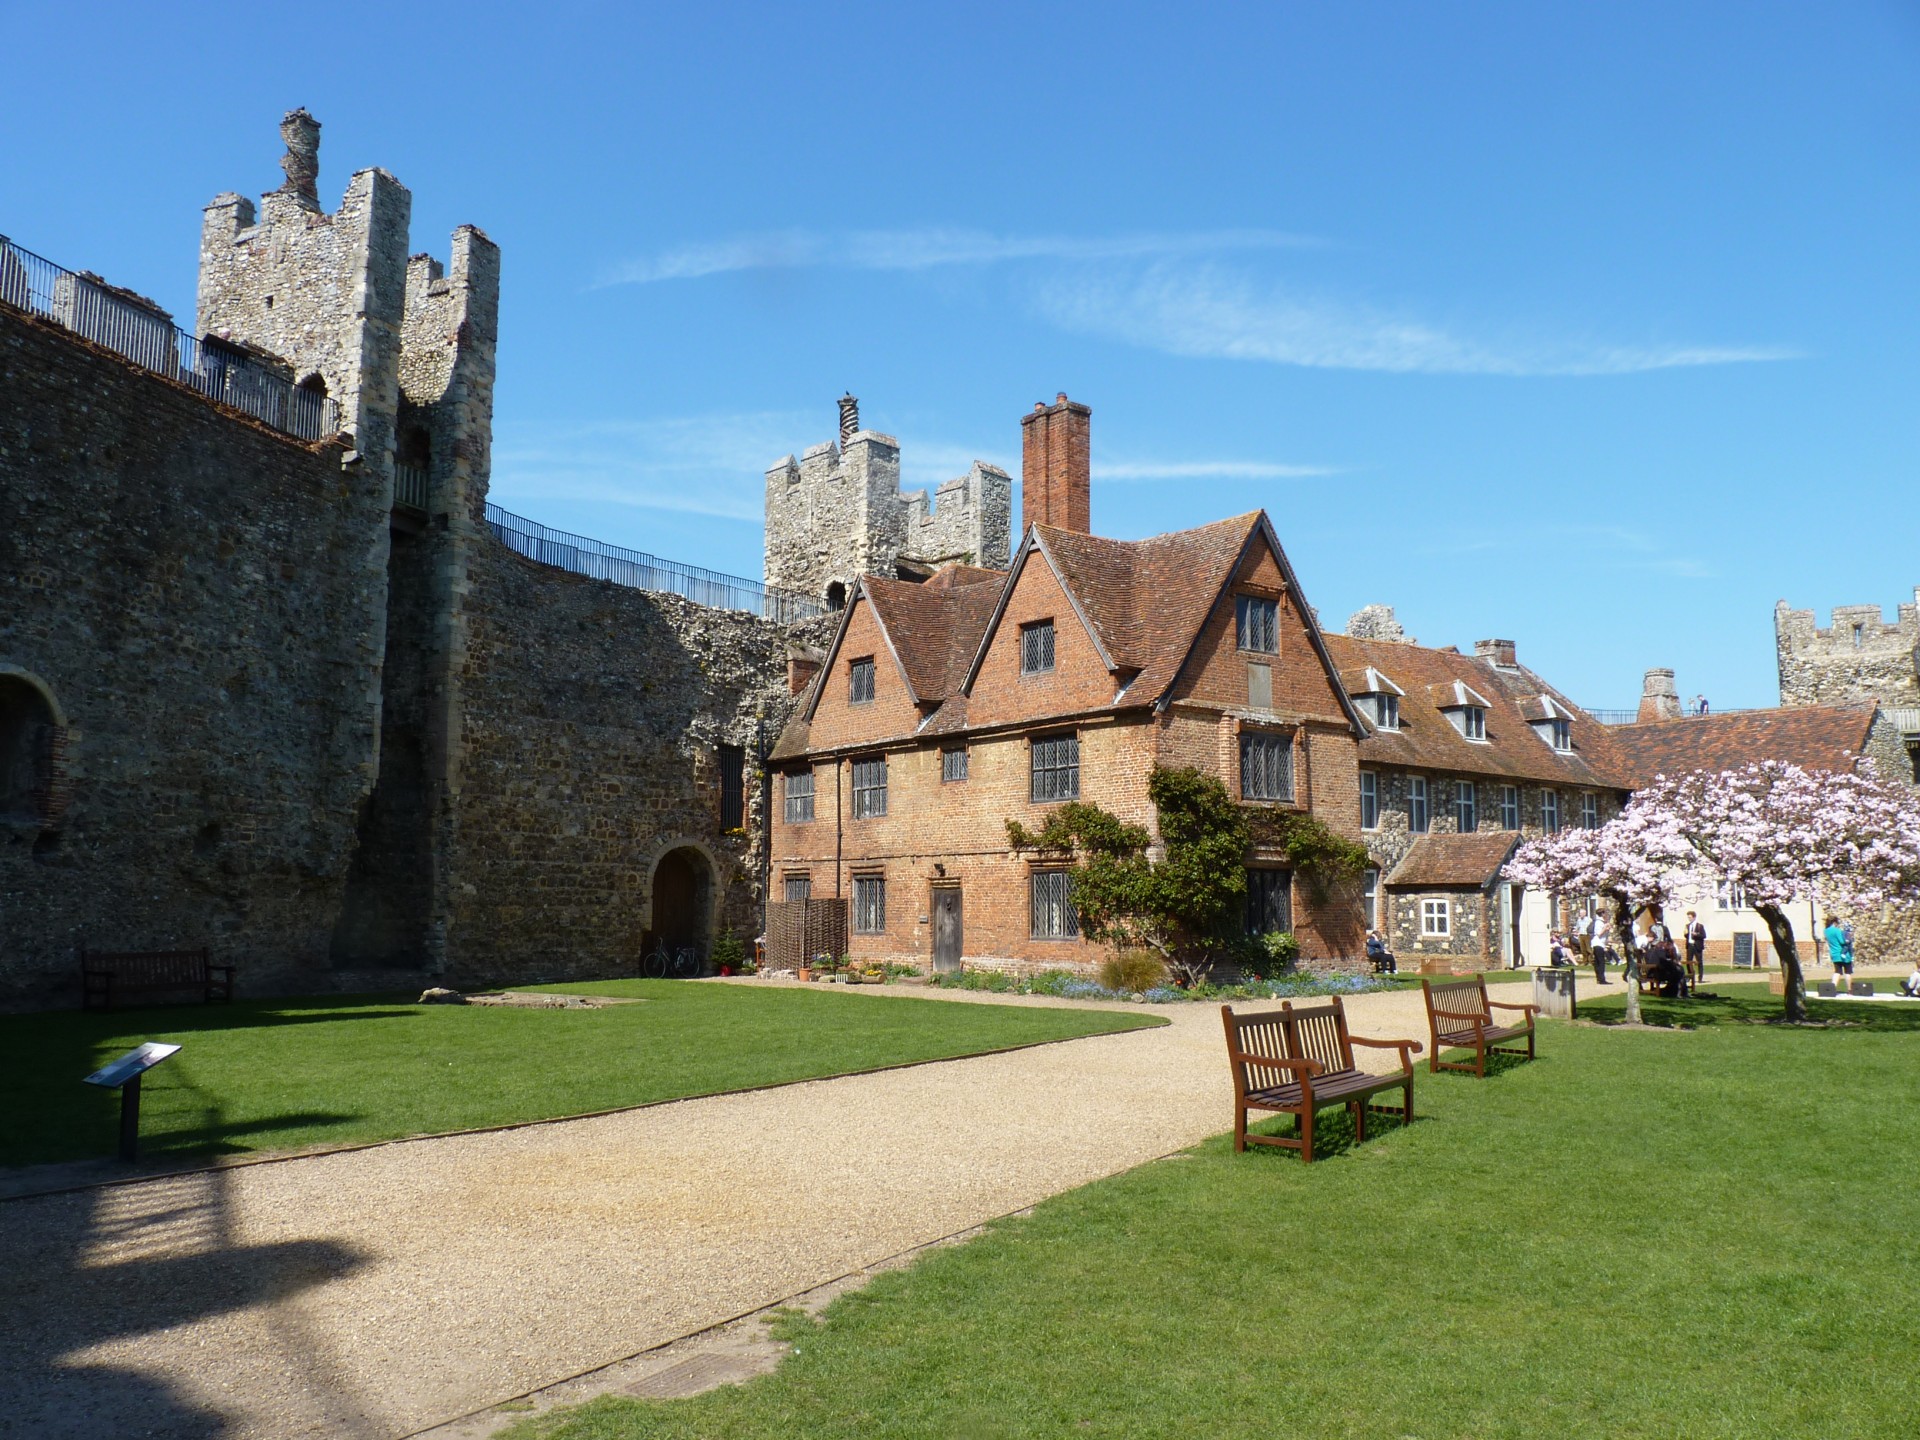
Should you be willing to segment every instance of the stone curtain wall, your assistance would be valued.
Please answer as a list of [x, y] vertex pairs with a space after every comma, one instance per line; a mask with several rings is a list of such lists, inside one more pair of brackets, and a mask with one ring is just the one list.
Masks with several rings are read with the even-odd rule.
[[[454, 753], [456, 823], [448, 867], [448, 976], [454, 983], [633, 974], [651, 923], [653, 869], [668, 851], [690, 846], [712, 866], [712, 936], [729, 931], [748, 939], [759, 933], [763, 811], [756, 757], [759, 715], [770, 747], [794, 703], [784, 680], [789, 629], [744, 613], [714, 609], [541, 566], [490, 542], [472, 558], [461, 731]], [[746, 825], [732, 832], [721, 829], [718, 746], [735, 744], [747, 751]]]
[[71, 802], [58, 829], [0, 828], [0, 1000], [24, 1004], [77, 996], [76, 946], [139, 948], [210, 945], [219, 961], [237, 964], [242, 992], [323, 986], [311, 977], [326, 964], [352, 844], [354, 818], [374, 779], [386, 499], [380, 481], [359, 467], [342, 468], [339, 446], [307, 447], [77, 339], [0, 308], [0, 651], [0, 662], [31, 672], [49, 685], [71, 728]]
[[1783, 599], [1777, 606], [1774, 619], [1782, 706], [1825, 705], [1870, 701], [1901, 707], [1920, 705], [1920, 593], [1917, 589], [1914, 603], [1899, 604], [1895, 621], [1888, 624], [1879, 605], [1833, 607], [1831, 626], [1819, 628], [1813, 610], [1792, 610]]

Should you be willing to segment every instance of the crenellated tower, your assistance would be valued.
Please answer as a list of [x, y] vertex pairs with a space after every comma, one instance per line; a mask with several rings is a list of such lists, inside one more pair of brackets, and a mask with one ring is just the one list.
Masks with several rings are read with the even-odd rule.
[[1814, 610], [1793, 610], [1784, 599], [1776, 605], [1775, 619], [1781, 705], [1786, 706], [1843, 704], [1873, 702], [1890, 709], [1920, 707], [1920, 590], [1917, 586], [1913, 603], [1899, 603], [1894, 621], [1888, 623], [1879, 605], [1834, 606], [1829, 627], [1818, 627]]

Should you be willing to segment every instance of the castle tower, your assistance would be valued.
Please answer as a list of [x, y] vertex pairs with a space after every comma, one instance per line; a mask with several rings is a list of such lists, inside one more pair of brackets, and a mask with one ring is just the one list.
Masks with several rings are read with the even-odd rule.
[[1781, 705], [1790, 706], [1873, 703], [1890, 708], [1920, 707], [1920, 587], [1916, 587], [1913, 603], [1898, 604], [1895, 621], [1888, 623], [1879, 605], [1834, 606], [1829, 627], [1818, 627], [1814, 610], [1793, 610], [1783, 598], [1776, 606], [1775, 622]]
[[798, 459], [788, 454], [766, 472], [765, 580], [768, 585], [813, 596], [836, 608], [845, 602], [859, 576], [870, 574], [919, 579], [950, 563], [1002, 569], [1009, 563], [1012, 479], [1004, 470], [976, 459], [966, 475], [942, 483], [934, 490], [900, 491], [900, 444], [894, 437], [859, 428], [857, 401], [849, 394], [839, 401], [841, 440], [809, 447]]

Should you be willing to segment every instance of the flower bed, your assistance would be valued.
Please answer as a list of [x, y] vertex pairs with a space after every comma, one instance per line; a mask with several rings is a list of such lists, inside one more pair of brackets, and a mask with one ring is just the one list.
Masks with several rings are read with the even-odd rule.
[[1026, 977], [995, 970], [968, 968], [958, 973], [931, 977], [928, 983], [937, 987], [1019, 995], [1034, 994], [1061, 998], [1152, 1003], [1157, 1004], [1204, 1000], [1213, 1001], [1254, 1000], [1364, 993], [1395, 988], [1390, 982], [1377, 977], [1338, 973], [1299, 972], [1272, 979], [1251, 979], [1230, 984], [1198, 984], [1184, 988], [1165, 984], [1143, 991], [1128, 992], [1111, 989], [1083, 975], [1060, 969], [1045, 970]]

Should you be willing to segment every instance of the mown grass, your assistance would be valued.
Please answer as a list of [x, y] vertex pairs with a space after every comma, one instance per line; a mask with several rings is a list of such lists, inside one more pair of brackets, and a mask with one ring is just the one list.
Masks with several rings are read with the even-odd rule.
[[[837, 1301], [819, 1322], [789, 1322], [794, 1352], [774, 1375], [682, 1403], [608, 1399], [526, 1422], [512, 1434], [585, 1440], [685, 1437], [1163, 1436], [1450, 1437], [1855, 1437], [1912, 1435], [1920, 1375], [1912, 1360], [1913, 1295], [1920, 1292], [1920, 1196], [1911, 1182], [1920, 1124], [1914, 1093], [1920, 1017], [1904, 1007], [1814, 1003], [1815, 1019], [1874, 1018], [1860, 1028], [1800, 1029], [1737, 1022], [1770, 1014], [1765, 991], [1696, 1006], [1720, 1018], [1688, 1033], [1547, 1024], [1540, 1058], [1484, 1080], [1419, 1073], [1419, 1121], [1309, 1166], [1273, 1150], [1234, 1156], [1224, 1139], [1066, 1195]], [[1605, 1016], [1617, 995], [1582, 1007]]]
[[6, 1089], [6, 1120], [0, 1127], [0, 1164], [14, 1165], [112, 1154], [117, 1139], [118, 1095], [79, 1083], [82, 1077], [143, 1040], [173, 1041], [185, 1047], [143, 1082], [142, 1154], [182, 1157], [360, 1142], [541, 1119], [1165, 1023], [1155, 1017], [1104, 1011], [983, 1005], [781, 988], [632, 980], [550, 988], [643, 1001], [587, 1011], [415, 1005], [402, 996], [241, 1001], [230, 1006], [183, 1006], [98, 1014], [64, 1013], [0, 1017], [0, 1080]]

